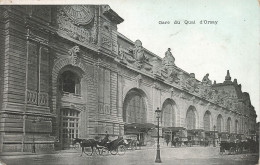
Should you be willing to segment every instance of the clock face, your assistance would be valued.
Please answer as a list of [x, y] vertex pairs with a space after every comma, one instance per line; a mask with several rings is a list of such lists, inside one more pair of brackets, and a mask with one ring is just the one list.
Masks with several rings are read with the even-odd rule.
[[76, 5], [67, 5], [69, 6], [64, 6], [63, 9], [67, 16], [73, 20], [75, 24], [84, 25], [88, 24], [89, 23], [90, 23], [94, 16], [92, 8], [88, 7], [90, 6]]

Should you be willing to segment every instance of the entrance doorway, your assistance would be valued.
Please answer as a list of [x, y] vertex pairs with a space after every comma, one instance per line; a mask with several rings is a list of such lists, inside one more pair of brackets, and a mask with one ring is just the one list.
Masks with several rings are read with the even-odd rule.
[[74, 138], [78, 138], [79, 130], [79, 112], [75, 110], [71, 109], [62, 109], [61, 114], [61, 137], [62, 149], [68, 149], [71, 147], [72, 139]]

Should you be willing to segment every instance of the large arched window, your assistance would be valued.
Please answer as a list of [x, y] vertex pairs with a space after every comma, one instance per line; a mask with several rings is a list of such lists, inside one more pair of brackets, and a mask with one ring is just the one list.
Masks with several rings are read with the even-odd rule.
[[196, 121], [195, 108], [194, 107], [190, 107], [187, 112], [186, 117], [186, 122], [188, 131], [189, 130], [195, 129], [196, 127]]
[[231, 131], [231, 120], [230, 116], [227, 120], [227, 132], [230, 133]]
[[239, 129], [238, 120], [236, 120], [235, 123], [235, 133], [239, 133]]
[[126, 97], [124, 102], [123, 113], [123, 118], [124, 122], [129, 123], [146, 123], [146, 106], [144, 98], [142, 94], [139, 90], [132, 90], [130, 91], [129, 91]]
[[210, 131], [211, 126], [210, 122], [210, 118], [211, 114], [209, 111], [206, 111], [204, 115], [203, 122], [204, 120], [204, 130], [206, 131]]
[[75, 74], [74, 72], [70, 71], [64, 71], [61, 75], [60, 81], [61, 89], [64, 93], [72, 93], [78, 95], [80, 95], [80, 77]]
[[161, 121], [163, 122], [163, 126], [167, 127], [171, 127], [175, 126], [175, 112], [174, 107], [175, 103], [172, 100], [168, 99], [163, 103], [162, 112], [162, 119]]
[[217, 118], [217, 130], [218, 132], [222, 132], [223, 120], [222, 115], [219, 114]]

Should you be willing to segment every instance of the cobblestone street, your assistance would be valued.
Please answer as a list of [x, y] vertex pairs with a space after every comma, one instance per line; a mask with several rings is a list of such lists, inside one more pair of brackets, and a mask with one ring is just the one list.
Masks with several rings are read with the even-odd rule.
[[[80, 158], [79, 153], [59, 153], [53, 154], [31, 155], [9, 156], [1, 156], [1, 161], [8, 165], [32, 164], [33, 165], [140, 165], [149, 165], [154, 164], [156, 153], [156, 149], [141, 149], [143, 150], [131, 151], [127, 151], [126, 154], [121, 156], [117, 155], [101, 156], [97, 155], [91, 156], [84, 155]], [[188, 147], [186, 148], [165, 148], [161, 149], [161, 154], [162, 164], [193, 165], [197, 164], [200, 165], [218, 164], [219, 165], [223, 164], [232, 165], [252, 165], [257, 164], [258, 160], [258, 154], [250, 154], [228, 155], [218, 155], [219, 148], [207, 147], [208, 148], [200, 147]]]

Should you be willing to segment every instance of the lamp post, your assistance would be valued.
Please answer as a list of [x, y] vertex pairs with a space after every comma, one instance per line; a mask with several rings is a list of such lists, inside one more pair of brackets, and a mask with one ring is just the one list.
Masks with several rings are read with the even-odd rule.
[[214, 124], [213, 129], [214, 127], [214, 132], [213, 143], [213, 147], [216, 147], [215, 140], [215, 132], [216, 126]]
[[156, 111], [155, 109], [156, 117], [158, 122], [157, 127], [158, 125], [158, 130], [157, 134], [158, 132], [157, 137], [157, 151], [155, 163], [161, 163], [162, 162], [160, 156], [160, 152], [159, 137], [159, 121], [161, 110], [160, 111], [158, 106]]

